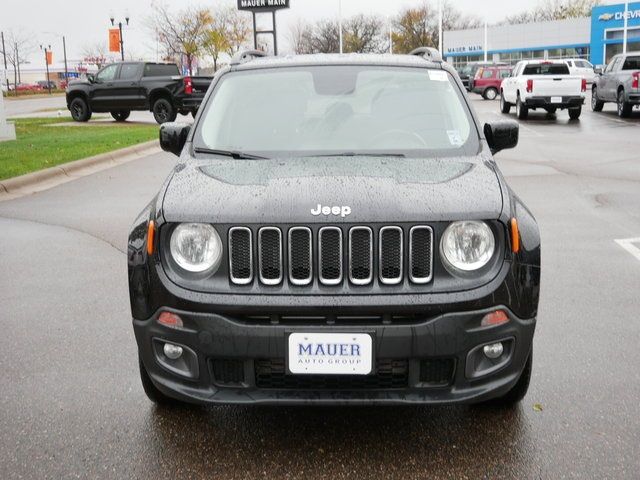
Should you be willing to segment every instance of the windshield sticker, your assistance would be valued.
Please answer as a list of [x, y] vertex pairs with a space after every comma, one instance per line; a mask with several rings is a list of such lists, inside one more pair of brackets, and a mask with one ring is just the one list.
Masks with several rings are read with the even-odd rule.
[[448, 130], [447, 132], [451, 145], [458, 147], [464, 144], [463, 143], [463, 142], [460, 134], [458, 130]]
[[437, 70], [429, 70], [429, 76], [430, 80], [435, 81], [443, 81], [448, 82], [447, 74], [445, 71]]

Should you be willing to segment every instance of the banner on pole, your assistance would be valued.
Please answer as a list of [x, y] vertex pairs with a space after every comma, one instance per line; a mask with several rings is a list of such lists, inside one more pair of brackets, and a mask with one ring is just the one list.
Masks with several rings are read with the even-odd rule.
[[109, 52], [116, 52], [114, 53], [120, 52], [120, 32], [118, 28], [109, 29]]
[[46, 61], [47, 65], [52, 65], [53, 63], [53, 55], [52, 51], [48, 50], [46, 52]]

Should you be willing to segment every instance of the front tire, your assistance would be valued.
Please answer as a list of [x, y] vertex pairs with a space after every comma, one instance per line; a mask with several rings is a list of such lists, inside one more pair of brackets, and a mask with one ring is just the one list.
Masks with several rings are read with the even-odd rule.
[[150, 400], [158, 405], [167, 406], [176, 406], [179, 402], [167, 396], [158, 389], [153, 383], [143, 363], [141, 358], [139, 358], [139, 367], [141, 382], [145, 393]]
[[501, 113], [505, 114], [509, 114], [511, 109], [511, 104], [505, 100], [504, 96], [504, 92], [502, 92], [501, 96], [500, 105]]
[[619, 90], [617, 98], [617, 108], [618, 116], [622, 118], [628, 118], [631, 114], [633, 105], [625, 101], [625, 97], [624, 90]]
[[177, 112], [173, 105], [172, 105], [170, 101], [164, 98], [160, 98], [154, 102], [152, 110], [154, 118], [158, 124], [161, 124], [169, 122], [173, 122], [177, 117]]
[[517, 118], [521, 120], [523, 120], [527, 119], [528, 115], [528, 108], [527, 106], [523, 104], [519, 95], [518, 95], [516, 103], [516, 110]]
[[580, 105], [580, 107], [572, 108], [569, 109], [569, 116], [571, 120], [578, 120], [581, 114], [582, 108]]
[[491, 87], [486, 89], [483, 93], [483, 99], [492, 101], [496, 99], [498, 95], [498, 93], [497, 89]]
[[602, 111], [604, 106], [604, 102], [598, 99], [597, 94], [597, 87], [594, 86], [592, 89], [591, 105], [592, 111], [597, 112], [598, 112]]
[[110, 112], [112, 117], [113, 117], [116, 122], [122, 122], [126, 121], [129, 117], [130, 115], [130, 111], [128, 110], [122, 110], [118, 111], [114, 111]]
[[71, 101], [69, 108], [72, 116], [73, 120], [77, 122], [87, 122], [91, 117], [92, 113], [86, 101], [82, 97], [77, 97]]

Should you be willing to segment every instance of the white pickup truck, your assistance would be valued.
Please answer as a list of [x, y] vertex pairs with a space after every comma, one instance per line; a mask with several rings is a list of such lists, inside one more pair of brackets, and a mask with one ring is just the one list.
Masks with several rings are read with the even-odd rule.
[[530, 109], [541, 108], [552, 114], [558, 109], [568, 109], [570, 119], [579, 119], [585, 98], [587, 83], [584, 77], [571, 75], [569, 68], [564, 61], [528, 60], [519, 62], [515, 67], [511, 76], [505, 79], [501, 86], [501, 113], [509, 113], [512, 106], [516, 105], [516, 111], [518, 119], [526, 119]]

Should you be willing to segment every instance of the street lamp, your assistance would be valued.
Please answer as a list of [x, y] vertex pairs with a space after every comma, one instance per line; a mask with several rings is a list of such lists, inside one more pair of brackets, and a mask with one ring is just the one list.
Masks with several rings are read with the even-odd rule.
[[51, 51], [51, 45], [46, 46], [40, 45], [40, 49], [44, 51], [45, 57], [46, 74], [47, 84], [47, 88], [50, 95], [51, 95], [51, 86], [49, 72], [49, 54]]
[[[121, 57], [122, 61], [124, 61], [124, 57], [123, 36], [123, 24], [120, 20], [117, 25], [118, 25], [120, 34], [120, 45]], [[111, 23], [112, 27], [116, 25], [114, 16], [112, 14], [110, 18]], [[126, 23], [127, 27], [129, 24], [130, 18], [128, 14], [127, 14], [125, 18]]]

